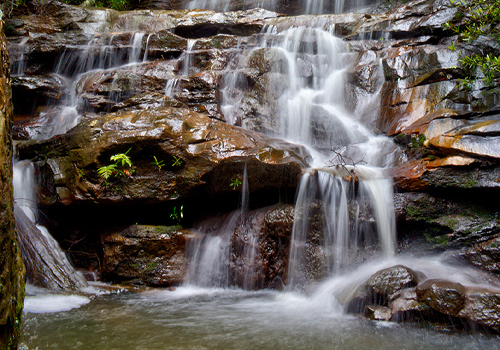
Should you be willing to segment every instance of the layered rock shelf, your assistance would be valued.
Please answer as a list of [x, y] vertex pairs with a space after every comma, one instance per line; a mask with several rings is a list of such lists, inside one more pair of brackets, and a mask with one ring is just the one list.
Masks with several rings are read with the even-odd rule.
[[[12, 22], [9, 35], [17, 157], [35, 162], [40, 209], [46, 214], [40, 218], [80, 268], [96, 271], [107, 281], [170, 287], [180, 284], [188, 273], [188, 247], [228, 224], [228, 216], [238, 223], [227, 243], [234, 253], [225, 261], [230, 275], [223, 283], [248, 289], [283, 288], [286, 282], [295, 211], [294, 200], [301, 176], [317, 157], [309, 148], [278, 137], [279, 98], [286, 89], [287, 56], [284, 51], [270, 49], [278, 34], [300, 26], [315, 28], [341, 38], [346, 62], [345, 108], [378, 136], [392, 138], [395, 146], [387, 157], [394, 160], [388, 172], [395, 185], [394, 199], [398, 236], [398, 251], [451, 252], [450, 257], [498, 276], [500, 269], [500, 227], [496, 197], [500, 192], [498, 86], [476, 82], [469, 91], [459, 83], [468, 73], [459, 63], [460, 55], [498, 53], [498, 47], [483, 39], [474, 44], [460, 42], [443, 24], [462, 20], [448, 0], [415, 0], [384, 12], [294, 16], [293, 1], [282, 10], [251, 9], [231, 12], [174, 9], [174, 2], [149, 1], [150, 6], [164, 9], [120, 12], [107, 9], [76, 7], [50, 0], [42, 14], [25, 14]], [[442, 320], [449, 316], [460, 324], [499, 330], [498, 292], [430, 278], [405, 266], [396, 266], [372, 276], [345, 305], [350, 311], [363, 313], [371, 319], [400, 320], [410, 319]], [[310, 282], [323, 279], [327, 271], [320, 265], [329, 258], [312, 234], [304, 244], [311, 267], [307, 272]], [[343, 140], [331, 140], [320, 112], [314, 114], [312, 132], [319, 153], [329, 151]], [[377, 226], [369, 203], [345, 205], [360, 217], [360, 225]], [[300, 56], [296, 61], [298, 75], [314, 86], [314, 66]], [[356, 170], [341, 163], [338, 173], [358, 191]], [[306, 47], [320, 50], [310, 34], [299, 41], [297, 52]], [[256, 252], [257, 262], [250, 267], [244, 246], [250, 244]], [[311, 202], [313, 227], [326, 216]], [[113, 163], [116, 155], [128, 156], [130, 165]], [[365, 106], [374, 94], [379, 98], [375, 106]], [[102, 177], [102, 169], [114, 165], [108, 177]], [[64, 123], [76, 115], [62, 130], [51, 125]], [[448, 48], [456, 41], [456, 51]], [[355, 257], [363, 262], [365, 255]]]

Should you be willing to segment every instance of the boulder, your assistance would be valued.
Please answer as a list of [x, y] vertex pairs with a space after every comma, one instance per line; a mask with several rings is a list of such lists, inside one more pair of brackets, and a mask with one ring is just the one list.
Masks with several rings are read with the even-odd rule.
[[497, 332], [500, 330], [500, 292], [499, 290], [476, 287], [472, 288], [467, 288], [467, 293], [465, 299], [465, 304], [461, 311], [458, 314], [459, 317], [473, 324], [478, 324], [478, 325]]
[[[45, 141], [35, 142], [31, 141], [19, 146], [20, 157], [38, 160], [41, 171], [46, 180], [41, 187], [43, 204], [89, 202], [99, 203], [128, 202], [158, 203], [192, 196], [196, 190], [214, 194], [232, 192], [231, 179], [242, 178], [245, 164], [248, 168], [250, 191], [284, 188], [295, 188], [308, 155], [302, 147], [223, 123], [181, 107], [171, 107], [172, 103], [170, 97], [157, 97], [161, 107], [145, 110], [143, 105], [117, 111], [92, 120], [84, 121], [67, 134]], [[106, 180], [98, 175], [98, 169], [112, 163], [109, 157], [127, 152], [133, 167]], [[162, 166], [155, 165], [155, 158]]]
[[[415, 272], [411, 269], [402, 265], [397, 265], [381, 270], [372, 275], [368, 280], [360, 285], [348, 296], [340, 296], [341, 302], [345, 307], [347, 312], [354, 313], [367, 312], [366, 307], [373, 305], [394, 308], [394, 313], [409, 311], [411, 307], [407, 305], [412, 303], [410, 300], [416, 299], [408, 295], [407, 291], [413, 288], [418, 284], [419, 278], [425, 278], [422, 274]], [[371, 316], [374, 311], [370, 311]], [[391, 318], [392, 313], [387, 319]], [[413, 306], [418, 308], [418, 305]]]
[[415, 272], [411, 269], [402, 265], [396, 265], [380, 271], [371, 276], [366, 283], [367, 286], [374, 294], [375, 299], [380, 301], [382, 305], [386, 304], [388, 300], [392, 298], [395, 294], [400, 292], [404, 289], [413, 287], [418, 284], [418, 278]]
[[443, 314], [453, 316], [457, 316], [464, 307], [465, 305], [465, 300], [466, 288], [460, 284], [443, 280], [428, 280], [416, 287], [417, 301], [424, 302], [433, 309]]
[[156, 286], [170, 286], [180, 284], [184, 278], [186, 264], [185, 257], [185, 232], [180, 231], [178, 227], [137, 225], [133, 225], [122, 229], [103, 233], [101, 237], [103, 256], [101, 270], [102, 276], [106, 281], [125, 282], [129, 281], [136, 284], [144, 284]]

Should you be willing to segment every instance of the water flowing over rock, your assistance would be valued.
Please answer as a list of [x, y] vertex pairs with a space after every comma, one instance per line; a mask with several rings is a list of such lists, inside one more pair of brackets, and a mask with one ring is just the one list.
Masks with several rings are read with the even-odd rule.
[[[49, 173], [44, 177], [50, 182], [42, 184], [42, 190], [46, 193], [43, 204], [51, 205], [56, 202], [68, 205], [74, 202], [109, 202], [136, 201], [154, 203], [170, 200], [187, 198], [194, 191], [204, 191], [208, 193], [229, 192], [231, 179], [243, 175], [244, 163], [248, 161], [254, 180], [250, 184], [252, 191], [280, 187], [295, 187], [308, 152], [298, 146], [226, 124], [183, 108], [169, 107], [171, 99], [158, 96], [156, 108], [140, 108], [126, 109], [84, 122], [65, 135], [44, 142], [20, 144], [18, 150], [21, 157], [35, 159], [45, 158], [41, 170]], [[106, 181], [98, 176], [97, 169], [110, 163], [109, 158], [115, 154], [129, 151], [134, 172], [120, 177], [114, 177]], [[165, 169], [159, 169], [154, 163], [154, 158], [165, 163]]]
[[226, 287], [235, 285], [248, 290], [268, 288], [277, 289], [283, 289], [287, 276], [287, 266], [294, 211], [293, 205], [279, 205], [252, 211], [244, 212], [239, 211], [233, 212], [222, 218], [208, 220], [201, 223], [195, 231], [188, 244], [188, 259], [190, 263], [186, 280], [187, 284], [211, 287]]
[[34, 285], [55, 290], [78, 290], [87, 286], [85, 279], [75, 271], [70, 262], [69, 262], [57, 243], [47, 232], [43, 232], [43, 228], [36, 227], [26, 215], [20, 207], [16, 206], [15, 209], [16, 229], [18, 233], [20, 247], [27, 272], [27, 281]]
[[[104, 279], [159, 286], [238, 287], [249, 291], [264, 288], [312, 292], [318, 284], [351, 272], [356, 266], [378, 257], [390, 262], [398, 252], [459, 250], [449, 255], [498, 274], [498, 258], [495, 248], [500, 232], [495, 196], [499, 189], [498, 87], [475, 83], [469, 93], [459, 83], [468, 74], [459, 62], [460, 54], [496, 52], [497, 48], [482, 41], [475, 45], [458, 42], [456, 52], [448, 47], [458, 39], [442, 25], [457, 20], [457, 9], [445, 0], [415, 0], [381, 13], [361, 13], [375, 1], [266, 1], [262, 2], [190, 1], [141, 1], [142, 10], [126, 11], [77, 7], [52, 1], [42, 15], [26, 15], [15, 25], [9, 45], [14, 93], [15, 131], [20, 159], [33, 160], [39, 184], [37, 200], [48, 217], [39, 219], [49, 227], [79, 267], [99, 270]], [[471, 284], [426, 277], [412, 266], [388, 265], [360, 282], [351, 299], [336, 296], [347, 311], [360, 313], [377, 320], [443, 320], [497, 329], [496, 291]], [[265, 9], [245, 9], [257, 4]]]

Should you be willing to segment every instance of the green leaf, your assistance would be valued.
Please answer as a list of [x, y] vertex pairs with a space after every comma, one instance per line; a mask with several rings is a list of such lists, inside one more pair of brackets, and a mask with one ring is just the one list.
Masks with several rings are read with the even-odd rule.
[[127, 154], [131, 149], [131, 147], [127, 152], [119, 154], [116, 154], [110, 157], [110, 160], [115, 162], [117, 164], [121, 163], [121, 167], [122, 166], [128, 165], [130, 167], [132, 167], [132, 162], [130, 158]]
[[105, 166], [98, 168], [97, 172], [99, 176], [105, 180], [106, 180], [115, 173], [117, 172], [117, 168], [116, 170], [117, 165], [115, 164], [110, 164], [112, 165]]

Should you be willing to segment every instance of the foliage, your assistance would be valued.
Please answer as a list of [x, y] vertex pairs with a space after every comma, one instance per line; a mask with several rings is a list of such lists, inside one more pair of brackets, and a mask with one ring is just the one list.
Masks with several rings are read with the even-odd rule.
[[179, 168], [182, 164], [182, 160], [181, 158], [174, 155], [173, 157], [172, 166], [179, 166]]
[[161, 168], [166, 165], [165, 164], [163, 160], [159, 160], [154, 156], [153, 155], [154, 161], [151, 163], [156, 166], [157, 166], [159, 171], [161, 171]]
[[97, 172], [99, 176], [105, 180], [105, 183], [112, 176], [118, 177], [121, 176], [126, 176], [124, 175], [130, 176], [134, 171], [132, 168], [132, 162], [128, 154], [131, 149], [130, 147], [125, 153], [116, 154], [110, 157], [110, 160], [114, 162], [114, 163], [98, 168]]
[[106, 180], [114, 174], [115, 174], [117, 170], [116, 169], [117, 165], [115, 164], [109, 164], [111, 165], [101, 167], [97, 169], [98, 174], [105, 180]]
[[[486, 37], [500, 44], [500, 0], [450, 0], [451, 4], [460, 10], [455, 22], [449, 22], [445, 24], [445, 28], [451, 30], [459, 36], [459, 41], [468, 43], [472, 43], [477, 40], [480, 36]], [[472, 75], [474, 75], [478, 67], [482, 73], [484, 82], [489, 85], [496, 79], [500, 77], [500, 58], [498, 54], [492, 54], [490, 53], [485, 55], [473, 54], [469, 56], [462, 56], [460, 60], [461, 65]], [[466, 89], [472, 89], [472, 77], [467, 77], [460, 81], [460, 86]], [[451, 43], [449, 50], [456, 51], [455, 43]]]
[[25, 0], [5, 0], [0, 6], [0, 8], [5, 15], [10, 16], [10, 15], [14, 9], [15, 9], [22, 6], [26, 6], [26, 4]]
[[178, 211], [176, 206], [175, 206], [173, 211], [170, 215], [170, 218], [174, 220], [179, 226], [183, 216], [183, 206], [181, 205]]
[[232, 187], [234, 191], [235, 190], [242, 184], [241, 180], [238, 178], [232, 178], [230, 181], [230, 187]]
[[412, 137], [411, 138], [412, 147], [415, 148], [419, 148], [423, 147], [424, 143], [425, 143], [426, 139], [425, 135], [419, 133], [418, 138]]

